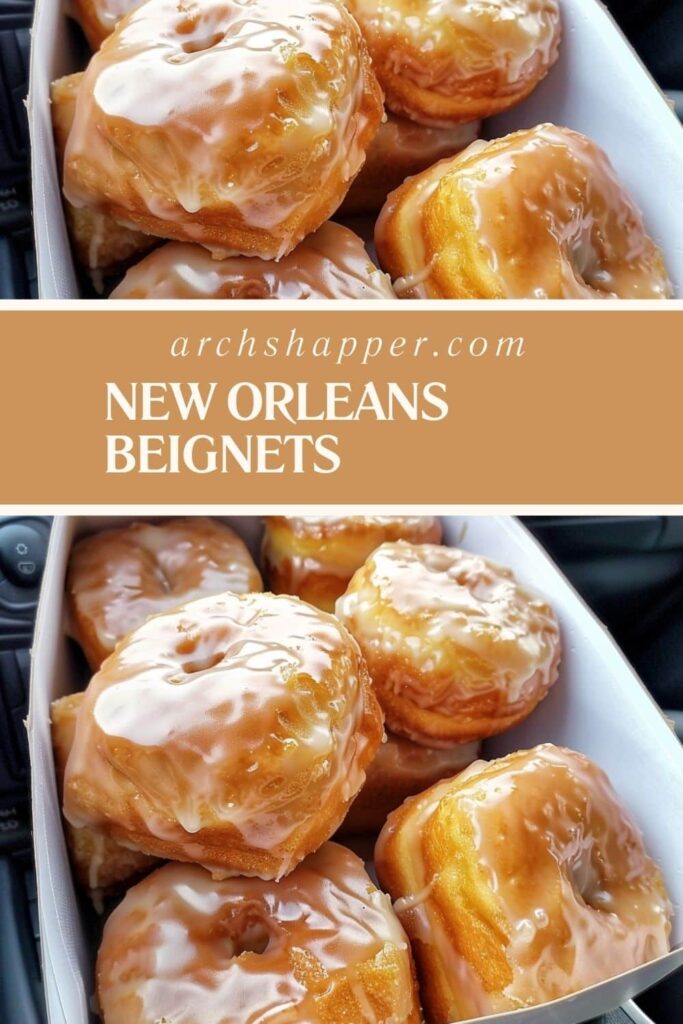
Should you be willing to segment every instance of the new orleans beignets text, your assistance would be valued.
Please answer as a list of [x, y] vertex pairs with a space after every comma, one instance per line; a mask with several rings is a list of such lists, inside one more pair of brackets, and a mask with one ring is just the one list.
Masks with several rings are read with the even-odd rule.
[[354, 422], [372, 420], [390, 423], [402, 418], [411, 421], [441, 422], [449, 413], [445, 383], [437, 381], [404, 385], [394, 382], [356, 384], [333, 380], [316, 386], [305, 381], [292, 384], [281, 381], [256, 382], [243, 380], [231, 383], [207, 382], [108, 382], [106, 386], [106, 423], [165, 423], [179, 419], [184, 423], [204, 423], [211, 414], [218, 413], [232, 423], [282, 424], [285, 433], [212, 434], [204, 431], [185, 435], [173, 432], [163, 433], [111, 432], [106, 435], [106, 473], [177, 473], [184, 469], [197, 474], [238, 472], [264, 474], [288, 472], [328, 474], [336, 472], [342, 464], [338, 435], [330, 433], [294, 433], [286, 428], [304, 423]]

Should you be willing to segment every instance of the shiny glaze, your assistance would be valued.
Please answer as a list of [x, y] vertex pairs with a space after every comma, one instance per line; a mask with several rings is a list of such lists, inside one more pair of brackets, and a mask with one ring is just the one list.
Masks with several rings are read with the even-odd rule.
[[520, 81], [538, 76], [539, 67], [549, 67], [557, 57], [560, 32], [560, 11], [554, 0], [407, 0], [347, 0], [348, 6], [361, 25], [374, 58], [392, 74], [407, 79], [419, 88], [450, 96], [475, 90], [479, 80], [494, 73], [498, 82], [497, 93], [503, 93], [509, 85], [517, 88]]
[[291, 253], [277, 262], [261, 260], [257, 257], [235, 257], [217, 261], [201, 246], [171, 242], [157, 250], [128, 271], [123, 281], [112, 293], [111, 298], [260, 299], [395, 299], [390, 281], [372, 262], [360, 238], [347, 228], [330, 221], [301, 242]]
[[[398, 839], [404, 856], [411, 850], [411, 883], [407, 891], [394, 892], [396, 909], [412, 940], [421, 939], [424, 957], [433, 956], [448, 967], [454, 982], [449, 1021], [540, 1004], [583, 989], [668, 952], [671, 909], [659, 870], [646, 853], [641, 834], [600, 768], [581, 754], [547, 744], [490, 762], [475, 762], [455, 779], [443, 782], [406, 804], [388, 823], [377, 844], [376, 859], [380, 877], [392, 869]], [[469, 942], [454, 907], [479, 908], [493, 937], [487, 956]], [[470, 864], [476, 873], [469, 880], [456, 864]]]
[[[408, 942], [387, 897], [372, 884], [360, 861], [352, 852], [329, 842], [278, 884], [243, 878], [217, 882], [199, 867], [167, 865], [131, 890], [106, 923], [97, 969], [99, 999], [106, 1024], [146, 1024], [164, 1019], [173, 1024], [327, 1024], [332, 1020], [362, 1021], [368, 1024], [418, 1024]], [[373, 965], [374, 974], [364, 975], [365, 966]]]
[[104, 28], [111, 33], [120, 19], [140, 5], [141, 0], [93, 0], [93, 5], [96, 10], [98, 18]]
[[380, 685], [374, 666], [390, 655], [406, 668], [393, 684], [416, 706], [456, 718], [470, 699], [479, 699], [494, 691], [506, 706], [513, 707], [546, 692], [556, 678], [559, 649], [559, 627], [550, 605], [517, 583], [512, 571], [483, 557], [454, 548], [398, 542], [381, 545], [355, 575], [345, 595], [337, 602], [336, 613], [360, 642], [376, 685]]
[[233, 530], [218, 521], [202, 517], [187, 519], [173, 519], [156, 523], [135, 523], [125, 527], [102, 531], [79, 540], [71, 552], [67, 583], [74, 620], [86, 631], [94, 630], [99, 646], [108, 653], [131, 630], [142, 624], [147, 617], [203, 596], [229, 591], [240, 593], [263, 589], [260, 575], [244, 543]]
[[119, 21], [126, 15], [141, 5], [144, 0], [66, 0], [65, 6], [68, 14], [76, 19], [84, 30], [92, 50], [96, 50], [104, 39], [111, 34]]
[[71, 824], [101, 826], [118, 837], [129, 836], [147, 853], [172, 851], [174, 859], [198, 861], [231, 872], [233, 860], [229, 842], [240, 843], [240, 849], [264, 851], [276, 860], [267, 870], [280, 877], [292, 868], [310, 830], [327, 816], [334, 827], [364, 780], [364, 768], [381, 738], [381, 721], [357, 645], [337, 620], [293, 598], [263, 594], [224, 594], [197, 600], [174, 611], [152, 617], [122, 641], [87, 687], [65, 776], [64, 811]]
[[[646, 233], [641, 213], [618, 178], [605, 153], [589, 139], [569, 129], [546, 124], [487, 143], [478, 140], [462, 153], [415, 177], [390, 196], [378, 220], [374, 237], [381, 261], [401, 264], [394, 288], [401, 297], [426, 298], [456, 297], [564, 299], [667, 298], [673, 293], [660, 252]], [[471, 234], [476, 240], [476, 250], [486, 276], [483, 292], [473, 295], [466, 268], [463, 278], [457, 253]]]
[[401, 539], [438, 542], [441, 538], [441, 528], [437, 517], [347, 516], [294, 517], [270, 516], [264, 519], [263, 558], [271, 587], [275, 592], [293, 593], [331, 612], [336, 600], [345, 590], [350, 578], [375, 548], [385, 541]]
[[366, 146], [375, 129], [376, 102], [366, 104], [368, 93], [376, 90], [358, 28], [338, 0], [290, 0], [284, 13], [280, 0], [188, 0], [150, 0], [122, 20], [87, 67], [65, 159], [64, 192], [74, 206], [115, 206], [122, 220], [126, 211], [137, 224], [150, 216], [167, 225], [169, 237], [201, 241], [224, 257], [231, 252], [217, 244], [209, 230], [225, 215], [243, 230], [269, 231], [279, 242], [271, 252], [253, 250], [258, 256], [281, 257], [295, 245], [300, 222], [313, 211], [332, 180], [350, 181], [363, 163]]

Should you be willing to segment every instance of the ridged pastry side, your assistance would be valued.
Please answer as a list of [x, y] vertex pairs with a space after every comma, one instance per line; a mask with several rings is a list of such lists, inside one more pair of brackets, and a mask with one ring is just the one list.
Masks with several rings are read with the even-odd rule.
[[673, 292], [661, 252], [647, 233], [641, 213], [602, 150], [585, 136], [566, 128], [545, 124], [490, 142], [477, 141], [456, 157], [444, 161], [409, 179], [389, 196], [375, 227], [375, 243], [380, 263], [393, 279], [396, 293], [403, 298], [560, 299], [669, 298]]
[[346, 0], [368, 43], [375, 68], [385, 94], [387, 107], [393, 112], [426, 124], [441, 125], [464, 123], [491, 116], [518, 104], [534, 90], [557, 60], [561, 33], [560, 8], [553, 0], [427, 0]]
[[547, 744], [490, 762], [477, 762], [458, 776], [408, 800], [391, 816], [376, 845], [376, 867], [382, 885], [390, 892], [398, 915], [410, 937], [419, 972], [426, 1014], [430, 1024], [442, 1024], [545, 1003], [593, 985], [668, 952], [671, 910], [661, 874], [645, 850], [641, 834], [618, 799], [604, 773], [584, 755]]
[[[77, 208], [67, 202], [65, 206], [65, 216], [73, 249], [79, 264], [95, 278], [113, 274], [137, 255], [145, 252], [157, 243], [157, 239], [118, 223], [108, 216], [86, 208]], [[83, 78], [83, 71], [60, 78], [51, 84], [51, 110], [57, 162], [61, 178], [65, 151], [75, 112], [77, 95]]]
[[[77, 828], [65, 821], [64, 826], [67, 845], [74, 870], [81, 885], [93, 895], [103, 891], [116, 890], [134, 880], [155, 865], [156, 859], [141, 852], [123, 846], [96, 829], [87, 827]], [[58, 790], [62, 793], [65, 768], [73, 742], [77, 715], [83, 699], [83, 693], [79, 692], [54, 700], [51, 706], [51, 730]]]

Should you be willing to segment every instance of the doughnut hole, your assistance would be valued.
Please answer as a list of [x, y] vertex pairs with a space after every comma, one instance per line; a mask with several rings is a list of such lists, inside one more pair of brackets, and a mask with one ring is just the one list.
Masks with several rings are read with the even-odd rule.
[[182, 41], [179, 46], [185, 54], [193, 54], [208, 50], [222, 42], [225, 37], [225, 31], [213, 28], [213, 21], [210, 17], [204, 18], [199, 14], [193, 16], [189, 16], [176, 24], [176, 32], [181, 38], [185, 36], [192, 37]]
[[279, 934], [278, 924], [269, 918], [267, 907], [259, 901], [244, 901], [228, 908], [228, 913], [221, 923], [224, 943], [223, 948], [230, 960], [246, 955], [262, 956], [267, 953], [272, 944], [276, 942]]
[[199, 639], [192, 637], [178, 645], [178, 654], [183, 657], [188, 656], [188, 660], [181, 662], [183, 676], [170, 677], [172, 682], [181, 681], [195, 674], [207, 672], [224, 662], [228, 653], [227, 650], [218, 648], [212, 652], [198, 653], [196, 658], [191, 657], [198, 651]]
[[182, 51], [187, 54], [193, 54], [208, 50], [219, 44], [224, 39], [224, 32], [219, 32], [210, 33], [197, 39], [182, 43]]
[[169, 863], [129, 891], [107, 920], [97, 961], [97, 992], [106, 1024], [147, 1024], [164, 1020], [224, 1024], [271, 1019], [336, 1022], [382, 1021], [397, 1024], [417, 1024], [421, 1021], [408, 943], [386, 896], [373, 885], [361, 861], [346, 849], [328, 842], [279, 884], [242, 877], [216, 882], [201, 868]]

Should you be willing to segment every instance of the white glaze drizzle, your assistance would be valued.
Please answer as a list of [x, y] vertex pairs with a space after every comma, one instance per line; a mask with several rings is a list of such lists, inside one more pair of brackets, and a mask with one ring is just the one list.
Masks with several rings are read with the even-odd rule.
[[[312, 1024], [329, 1021], [329, 1006], [335, 1004], [368, 1024], [404, 1024], [417, 1019], [407, 940], [386, 896], [374, 887], [355, 854], [329, 842], [284, 880], [276, 884], [241, 878], [217, 883], [199, 868], [172, 865], [162, 868], [129, 892], [107, 923], [98, 962], [100, 1000], [108, 1024], [139, 1024], [164, 1018], [173, 1024]], [[371, 985], [358, 973], [358, 968], [380, 956], [395, 965], [383, 997], [387, 1011], [379, 1012]]]
[[226, 299], [390, 299], [395, 297], [390, 281], [371, 261], [360, 238], [343, 226], [329, 222], [301, 242], [291, 253], [277, 262], [263, 260], [257, 257], [238, 257], [216, 260], [202, 247], [188, 244], [170, 243], [158, 249], [129, 270], [124, 279], [111, 295], [111, 299], [144, 298]]

